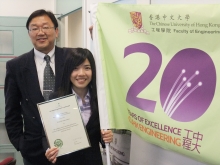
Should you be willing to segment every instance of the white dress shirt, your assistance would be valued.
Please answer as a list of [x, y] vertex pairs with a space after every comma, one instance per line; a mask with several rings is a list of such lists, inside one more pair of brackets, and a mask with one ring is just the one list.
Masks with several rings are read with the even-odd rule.
[[85, 103], [83, 103], [82, 99], [77, 95], [73, 89], [72, 88], [72, 93], [76, 95], [77, 100], [78, 104], [79, 107], [81, 112], [81, 116], [83, 120], [84, 124], [84, 126], [86, 126], [90, 118], [91, 114], [90, 98], [90, 95], [89, 90], [87, 93], [84, 99]]
[[[46, 65], [46, 61], [44, 60], [45, 54], [39, 51], [34, 48], [34, 52], [35, 56], [34, 57], [37, 71], [38, 79], [40, 87], [41, 92], [43, 95], [43, 87], [44, 73], [44, 69]], [[50, 65], [54, 73], [55, 76], [55, 46], [47, 55], [51, 56], [50, 57]]]

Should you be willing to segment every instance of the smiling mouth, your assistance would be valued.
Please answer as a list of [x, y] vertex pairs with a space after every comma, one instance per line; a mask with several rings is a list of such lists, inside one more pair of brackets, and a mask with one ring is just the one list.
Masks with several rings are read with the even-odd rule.
[[45, 41], [47, 39], [45, 38], [41, 38], [37, 39], [37, 41]]
[[85, 82], [87, 80], [85, 79], [77, 79], [76, 78], [77, 82], [82, 83], [80, 82]]

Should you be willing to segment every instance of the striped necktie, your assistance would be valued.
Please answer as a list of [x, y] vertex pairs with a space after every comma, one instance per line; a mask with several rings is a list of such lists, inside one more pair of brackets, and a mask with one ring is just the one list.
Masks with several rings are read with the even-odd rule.
[[45, 99], [45, 100], [49, 100], [49, 95], [54, 91], [55, 85], [55, 77], [52, 69], [50, 65], [50, 57], [49, 55], [45, 55], [44, 60], [46, 61], [46, 65], [44, 71], [43, 89], [43, 95]]

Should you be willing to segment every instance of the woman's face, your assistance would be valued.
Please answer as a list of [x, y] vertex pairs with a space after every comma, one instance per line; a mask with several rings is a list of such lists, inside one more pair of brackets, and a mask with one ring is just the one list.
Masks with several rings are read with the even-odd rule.
[[92, 72], [90, 63], [87, 58], [83, 63], [75, 68], [72, 72], [70, 77], [71, 83], [72, 81], [74, 91], [76, 91], [82, 89], [87, 89], [87, 87], [90, 82], [92, 78]]

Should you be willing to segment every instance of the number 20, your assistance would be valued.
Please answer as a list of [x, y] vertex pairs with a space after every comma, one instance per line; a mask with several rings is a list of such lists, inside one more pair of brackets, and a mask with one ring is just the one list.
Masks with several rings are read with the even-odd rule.
[[142, 98], [137, 98], [137, 95], [147, 86], [148, 86], [155, 77], [157, 74], [161, 66], [162, 60], [162, 55], [158, 48], [155, 46], [149, 43], [138, 43], [130, 45], [124, 49], [124, 58], [133, 53], [138, 53], [136, 52], [142, 53], [146, 53], [144, 54], [148, 55], [150, 60], [149, 65], [143, 73], [131, 86], [128, 91], [126, 101], [130, 104], [136, 107], [145, 111], [152, 112], [154, 112], [156, 101], [144, 99]]

